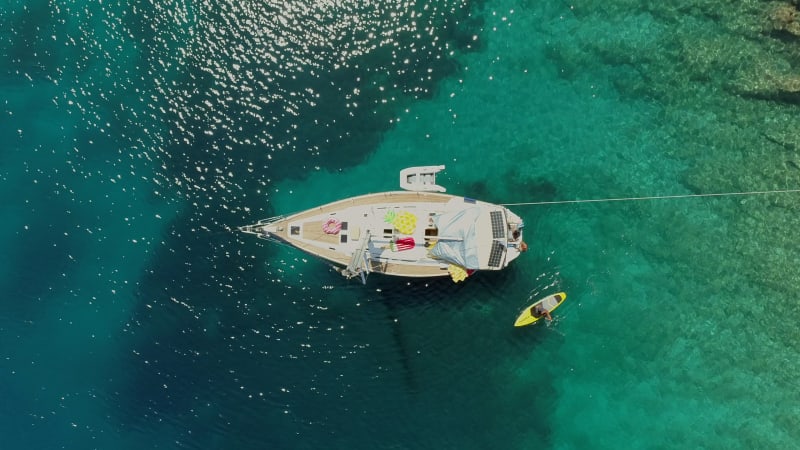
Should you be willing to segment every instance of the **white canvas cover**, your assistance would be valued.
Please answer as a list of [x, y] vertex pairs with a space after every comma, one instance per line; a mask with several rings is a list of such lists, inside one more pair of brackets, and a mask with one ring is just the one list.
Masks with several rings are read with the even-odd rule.
[[467, 269], [479, 269], [477, 222], [483, 209], [476, 206], [452, 212], [444, 213], [434, 217], [434, 222], [438, 229], [438, 243], [429, 251], [434, 257], [463, 267]]

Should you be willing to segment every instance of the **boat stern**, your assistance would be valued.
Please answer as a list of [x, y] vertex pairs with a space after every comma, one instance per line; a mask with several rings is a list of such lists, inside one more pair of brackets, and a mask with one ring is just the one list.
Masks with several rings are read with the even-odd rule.
[[507, 234], [506, 238], [507, 242], [507, 247], [509, 250], [507, 258], [507, 264], [514, 260], [522, 253], [527, 251], [528, 247], [524, 240], [524, 222], [521, 217], [506, 208], [505, 210], [507, 227]]

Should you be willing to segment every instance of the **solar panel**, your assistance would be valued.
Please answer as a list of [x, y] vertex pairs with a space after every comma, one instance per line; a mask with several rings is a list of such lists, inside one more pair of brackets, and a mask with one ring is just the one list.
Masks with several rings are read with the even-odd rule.
[[501, 211], [491, 211], [490, 214], [493, 238], [496, 239], [501, 238], [505, 238], [506, 236], [504, 225], [503, 214]]
[[497, 241], [493, 241], [492, 248], [489, 259], [488, 264], [490, 267], [499, 268], [504, 256], [505, 252], [505, 246]]

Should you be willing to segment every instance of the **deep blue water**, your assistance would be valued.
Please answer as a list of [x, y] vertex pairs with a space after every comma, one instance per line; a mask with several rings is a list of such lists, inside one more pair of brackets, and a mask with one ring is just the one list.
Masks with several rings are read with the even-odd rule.
[[[292, 249], [258, 241], [234, 232], [236, 226], [353, 195], [396, 189], [397, 171], [411, 165], [447, 164], [439, 180], [450, 192], [502, 203], [800, 189], [800, 122], [796, 84], [800, 38], [788, 18], [791, 4], [682, 1], [644, 7], [623, 1], [543, 2], [437, 2], [321, 2], [297, 6], [276, 2], [4, 2], [0, 11], [0, 226], [6, 239], [0, 240], [0, 432], [4, 448], [236, 448], [575, 448], [790, 448], [800, 441], [798, 308], [800, 251], [795, 235], [800, 199], [796, 193], [512, 207], [526, 220], [530, 251], [502, 273], [479, 273], [459, 285], [443, 279], [410, 281], [372, 275], [365, 286], [343, 279], [325, 264]], [[514, 330], [513, 319], [532, 300], [559, 289], [569, 293], [554, 322]]]

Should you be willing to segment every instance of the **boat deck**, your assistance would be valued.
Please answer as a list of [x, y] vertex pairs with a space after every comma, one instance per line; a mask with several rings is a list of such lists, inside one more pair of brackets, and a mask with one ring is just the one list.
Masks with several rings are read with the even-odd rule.
[[[449, 195], [426, 192], [387, 192], [350, 198], [307, 210], [287, 217], [273, 224], [272, 235], [290, 243], [300, 249], [323, 258], [341, 266], [348, 265], [363, 233], [369, 230], [371, 234], [369, 268], [372, 272], [411, 277], [426, 277], [448, 275], [447, 264], [427, 257], [426, 243], [430, 243], [432, 237], [424, 235], [428, 223], [420, 223], [413, 234], [407, 235], [415, 239], [416, 245], [411, 249], [392, 253], [390, 246], [392, 240], [398, 236], [397, 230], [390, 224], [383, 221], [384, 214], [391, 210], [428, 214], [425, 205], [430, 209], [440, 209], [455, 197]], [[336, 234], [328, 234], [323, 231], [323, 225], [329, 216], [342, 221], [342, 230]], [[419, 263], [428, 258], [427, 264]], [[421, 222], [427, 217], [418, 217]], [[386, 258], [389, 251], [391, 258]]]
[[[251, 233], [273, 237], [286, 242], [303, 251], [329, 261], [338, 266], [346, 267], [363, 251], [367, 253], [367, 271], [407, 277], [426, 277], [447, 276], [450, 263], [429, 253], [439, 239], [447, 249], [466, 238], [457, 236], [439, 236], [437, 217], [459, 215], [466, 207], [480, 206], [482, 211], [474, 223], [476, 235], [486, 237], [471, 243], [471, 267], [496, 270], [506, 266], [510, 247], [504, 243], [511, 233], [505, 218], [505, 208], [467, 198], [432, 192], [393, 191], [359, 196], [338, 201], [279, 218], [263, 221], [246, 229]], [[332, 233], [325, 233], [324, 226], [332, 218], [342, 228]], [[512, 259], [519, 253], [514, 249]]]

